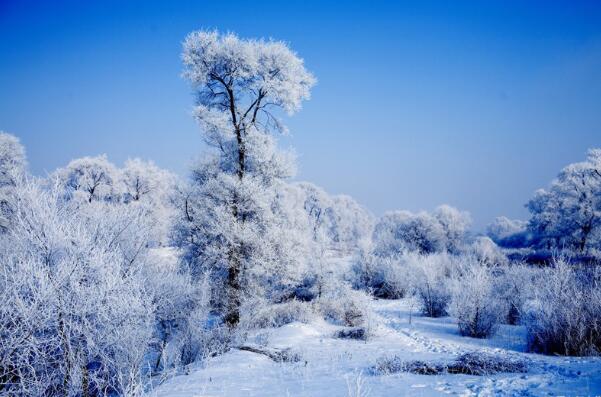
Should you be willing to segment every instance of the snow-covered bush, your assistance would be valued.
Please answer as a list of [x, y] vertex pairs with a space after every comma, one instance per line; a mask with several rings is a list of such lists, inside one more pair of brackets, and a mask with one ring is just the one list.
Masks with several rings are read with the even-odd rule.
[[294, 322], [309, 322], [316, 317], [320, 317], [336, 325], [351, 327], [364, 327], [367, 331], [371, 324], [371, 312], [368, 296], [359, 291], [355, 291], [341, 283], [336, 285], [328, 284], [319, 296], [310, 302], [305, 302], [294, 299], [290, 299], [279, 303], [273, 303], [264, 299], [246, 300], [242, 306], [240, 328], [247, 329], [278, 327]]
[[152, 292], [153, 302], [155, 306], [154, 317], [155, 324], [151, 352], [155, 357], [152, 361], [152, 370], [155, 372], [188, 364], [197, 359], [208, 347], [213, 331], [209, 325], [209, 313], [210, 309], [208, 281], [205, 277], [201, 282], [194, 282], [189, 274], [181, 271], [178, 261], [178, 252], [171, 248], [156, 248], [151, 250], [141, 271], [148, 290]]
[[14, 191], [16, 183], [24, 176], [26, 165], [26, 160], [25, 151], [23, 147], [15, 136], [0, 131], [0, 233], [7, 230], [11, 219], [15, 202], [15, 196]]
[[475, 258], [479, 262], [488, 266], [496, 266], [508, 264], [508, 259], [500, 249], [490, 237], [480, 236], [475, 238], [473, 242], [466, 248], [465, 253], [468, 256]]
[[457, 318], [458, 327], [461, 335], [479, 338], [485, 338], [494, 333], [497, 325], [507, 317], [507, 308], [506, 301], [499, 297], [494, 287], [495, 281], [493, 270], [480, 262], [477, 258], [469, 257], [464, 257], [460, 272], [453, 281], [451, 289], [451, 297], [450, 314]]
[[445, 237], [445, 248], [447, 252], [454, 253], [458, 253], [461, 249], [463, 245], [470, 226], [472, 221], [469, 213], [467, 212], [461, 211], [451, 206], [445, 204], [440, 206], [435, 209], [432, 215], [438, 222], [441, 226]]
[[301, 207], [306, 215], [310, 226], [310, 233], [314, 241], [319, 244], [324, 245], [327, 250], [334, 250], [343, 254], [355, 252], [363, 242], [370, 239], [372, 234], [374, 221], [372, 215], [352, 198], [345, 195], [332, 196], [319, 187], [307, 182], [292, 183], [288, 188], [295, 194], [291, 199], [296, 202], [296, 206]]
[[565, 258], [555, 258], [551, 266], [543, 269], [537, 278], [534, 290], [534, 299], [527, 304], [524, 318], [524, 322], [528, 330], [530, 350], [547, 354], [576, 355], [597, 355], [601, 353], [601, 272], [599, 268], [590, 268], [580, 267]]
[[152, 220], [151, 239], [152, 245], [166, 245], [171, 234], [177, 211], [175, 204], [175, 194], [178, 181], [175, 175], [158, 167], [152, 162], [135, 158], [126, 160], [124, 167], [119, 170], [121, 192], [120, 196], [123, 203], [144, 208], [147, 217]]
[[321, 297], [315, 301], [315, 307], [318, 313], [326, 320], [337, 325], [352, 327], [361, 327], [370, 328], [372, 319], [371, 310], [368, 296], [362, 292], [353, 290], [342, 284], [335, 288], [331, 288], [324, 292]]
[[494, 242], [500, 246], [508, 248], [520, 248], [529, 245], [530, 236], [527, 229], [528, 225], [528, 222], [520, 220], [513, 220], [503, 216], [495, 218], [495, 219], [492, 223], [487, 226], [486, 233]]
[[374, 242], [374, 253], [379, 256], [389, 256], [398, 255], [408, 251], [426, 254], [443, 251], [445, 247], [445, 239], [444, 232], [440, 224], [429, 214], [425, 212], [414, 214], [408, 211], [396, 211], [387, 213], [381, 218], [375, 226], [373, 238]]
[[246, 301], [241, 314], [241, 328], [249, 328], [247, 329], [278, 327], [294, 322], [308, 323], [315, 315], [311, 304], [293, 299], [285, 302], [273, 304], [265, 301], [261, 302], [256, 301], [252, 302]]
[[[105, 212], [94, 217], [78, 212], [71, 202], [63, 202], [63, 191], [54, 184], [44, 188], [38, 180], [26, 179], [15, 186], [16, 201], [11, 228], [0, 240], [3, 275], [0, 279], [0, 361], [0, 387], [10, 395], [80, 395], [135, 394], [140, 392], [143, 360], [152, 334], [154, 305], [141, 274], [142, 262], [129, 250], [130, 244], [126, 244], [129, 233], [136, 230], [135, 218], [128, 218], [133, 214]], [[117, 225], [116, 218], [122, 219], [123, 223]], [[123, 228], [124, 223], [132, 228]]]
[[496, 268], [496, 275], [494, 285], [497, 295], [504, 300], [507, 308], [507, 315], [504, 322], [511, 325], [515, 325], [521, 322], [524, 310], [524, 306], [528, 300], [532, 299], [535, 288], [534, 281], [537, 273], [539, 273], [539, 269], [535, 268], [519, 263], [512, 263]]
[[140, 392], [147, 367], [154, 371], [186, 364], [196, 359], [208, 347], [206, 330], [208, 303], [206, 284], [192, 282], [190, 277], [180, 269], [176, 253], [166, 248], [150, 249], [163, 234], [156, 234], [157, 208], [163, 204], [148, 199], [150, 190], [129, 202], [117, 198], [120, 194], [113, 183], [115, 179], [105, 179], [103, 169], [111, 169], [115, 177], [120, 174], [102, 158], [100, 170], [95, 169], [95, 162], [84, 159], [44, 180], [24, 176], [12, 182], [11, 226], [0, 238], [3, 271], [10, 273], [0, 280], [0, 296], [7, 304], [0, 309], [0, 358], [0, 386], [17, 395], [135, 394]]
[[406, 211], [397, 211], [389, 212], [380, 218], [374, 229], [373, 237], [374, 247], [374, 253], [379, 256], [393, 256], [408, 252], [415, 252], [421, 254], [428, 254], [446, 252], [457, 253], [463, 245], [467, 233], [467, 229], [471, 223], [469, 214], [458, 210], [447, 205], [439, 206], [432, 214], [423, 211], [416, 214]]
[[413, 282], [413, 288], [421, 304], [422, 313], [427, 316], [434, 317], [439, 317], [446, 316], [449, 302], [451, 298], [450, 283], [451, 278], [455, 274], [457, 266], [457, 258], [451, 255], [445, 254], [419, 255], [415, 254], [407, 254], [402, 257], [412, 269], [414, 275]]
[[418, 360], [414, 361], [407, 361], [398, 356], [386, 357], [382, 357], [378, 359], [376, 365], [370, 370], [377, 375], [383, 375], [401, 372], [407, 372], [422, 375], [432, 375], [457, 374], [483, 376], [501, 373], [520, 373], [527, 372], [528, 368], [528, 362], [521, 357], [503, 356], [493, 354], [482, 351], [476, 351], [462, 354], [454, 361], [450, 363], [445, 363], [427, 362]]
[[384, 257], [378, 256], [362, 251], [354, 258], [354, 262], [352, 268], [351, 281], [355, 289], [362, 289], [368, 291], [375, 297], [387, 299], [397, 299], [405, 297], [411, 289], [412, 271], [407, 264], [401, 257]]
[[373, 231], [374, 221], [373, 215], [351, 197], [347, 195], [337, 195], [332, 198], [331, 224], [330, 231], [332, 243], [332, 247], [343, 254], [355, 252], [366, 240], [370, 239]]
[[[125, 166], [121, 169], [112, 164], [105, 155], [93, 157], [86, 157], [73, 160], [65, 167], [54, 172], [52, 180], [58, 180], [63, 190], [63, 196], [66, 201], [73, 201], [73, 205], [80, 211], [91, 213], [97, 213], [99, 208], [108, 203], [126, 205], [132, 207], [128, 209], [121, 208], [117, 211], [137, 211], [144, 214], [150, 228], [145, 230], [149, 238], [148, 244], [156, 246], [163, 245], [168, 241], [173, 226], [176, 208], [174, 203], [174, 199], [177, 183], [176, 177], [170, 173], [159, 168], [151, 162], [138, 159], [130, 159], [126, 161]], [[118, 207], [105, 207], [111, 210]], [[87, 204], [92, 208], [85, 208]]]

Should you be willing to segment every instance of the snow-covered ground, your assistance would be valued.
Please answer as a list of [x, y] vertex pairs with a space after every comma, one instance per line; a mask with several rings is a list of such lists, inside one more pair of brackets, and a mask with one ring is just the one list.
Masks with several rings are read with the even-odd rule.
[[[481, 340], [460, 336], [452, 318], [433, 319], [420, 316], [411, 300], [386, 301], [374, 300], [373, 336], [366, 342], [362, 341], [337, 339], [332, 335], [340, 328], [324, 322], [315, 322], [310, 324], [292, 323], [277, 329], [263, 330], [249, 339], [272, 349], [287, 348], [300, 355], [300, 361], [292, 363], [277, 363], [264, 355], [235, 349], [190, 370], [190, 374], [175, 376], [151, 392], [152, 397], [275, 396], [337, 397], [342, 396], [425, 396], [448, 395], [477, 396], [504, 395], [537, 396], [542, 395], [590, 396], [601, 395], [601, 359], [553, 357], [525, 353], [525, 332], [521, 326], [502, 326], [493, 338]], [[493, 354], [521, 358], [528, 361], [528, 373], [505, 373], [488, 376], [446, 375], [419, 375], [408, 373], [376, 375], [370, 370], [379, 358], [397, 356], [407, 361], [450, 362], [461, 353], [482, 351]]]

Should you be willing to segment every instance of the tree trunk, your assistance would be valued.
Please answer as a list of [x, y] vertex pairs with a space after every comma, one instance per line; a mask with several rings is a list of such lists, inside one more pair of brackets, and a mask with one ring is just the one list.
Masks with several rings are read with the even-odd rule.
[[89, 388], [89, 375], [86, 361], [85, 360], [82, 366], [82, 397], [90, 397]]
[[[240, 281], [241, 265], [241, 255], [242, 247], [239, 245], [234, 245], [230, 252], [229, 265], [227, 283], [227, 304], [225, 321], [230, 328], [235, 328], [239, 322], [240, 318], [239, 308], [241, 301], [240, 297], [241, 289]], [[238, 167], [237, 176], [240, 181], [243, 179], [245, 170], [245, 147], [241, 129], [237, 126], [235, 130], [238, 147]], [[234, 219], [238, 222], [244, 223], [244, 214], [240, 214], [239, 207], [239, 199], [236, 193], [234, 195], [232, 208]]]
[[240, 261], [235, 251], [230, 259], [230, 265], [228, 270], [227, 289], [227, 311], [225, 320], [229, 328], [235, 328], [239, 322], [240, 318], [240, 314], [239, 310], [240, 304], [240, 282], [239, 278], [240, 274]]
[[579, 243], [579, 249], [581, 253], [584, 253], [585, 251], [587, 240], [589, 235], [592, 230], [592, 225], [593, 221], [592, 217], [582, 228], [582, 235], [581, 239]]
[[70, 387], [71, 379], [71, 374], [72, 366], [71, 359], [70, 344], [66, 332], [62, 312], [59, 312], [59, 335], [61, 342], [63, 353], [65, 369], [63, 380], [63, 391], [66, 397], [68, 396]]

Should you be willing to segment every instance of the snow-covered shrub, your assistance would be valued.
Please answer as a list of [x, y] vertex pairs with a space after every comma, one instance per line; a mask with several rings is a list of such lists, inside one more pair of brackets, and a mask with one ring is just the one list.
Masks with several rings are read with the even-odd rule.
[[399, 257], [381, 257], [368, 253], [362, 252], [354, 258], [354, 262], [352, 268], [351, 281], [354, 288], [366, 290], [376, 297], [386, 299], [397, 299], [405, 297], [409, 292], [411, 288], [411, 270], [403, 260]]
[[[15, 185], [16, 202], [11, 229], [0, 238], [2, 274], [0, 281], [0, 368], [1, 387], [10, 395], [102, 395], [113, 394], [132, 395], [140, 392], [143, 361], [152, 335], [154, 303], [141, 274], [142, 262], [137, 259], [143, 255], [132, 255], [127, 236], [138, 236], [137, 218], [130, 213], [105, 212], [96, 217], [78, 212], [77, 208], [62, 199], [63, 191], [53, 184], [44, 188], [38, 180], [26, 179]], [[116, 218], [120, 218], [123, 223], [117, 225]]]
[[462, 354], [450, 365], [446, 369], [448, 373], [459, 374], [483, 376], [499, 373], [523, 373], [528, 371], [528, 361], [518, 356], [506, 355], [497, 355], [481, 351], [476, 351]]
[[[151, 162], [138, 159], [130, 159], [126, 161], [125, 166], [121, 169], [112, 164], [105, 155], [93, 157], [86, 157], [73, 160], [65, 167], [54, 172], [52, 180], [57, 180], [62, 188], [65, 201], [73, 201], [72, 205], [82, 211], [95, 214], [99, 208], [108, 203], [114, 204], [129, 205], [130, 209], [104, 206], [110, 209], [117, 208], [118, 211], [137, 211], [144, 214], [148, 228], [144, 228], [149, 239], [148, 245], [158, 246], [165, 245], [171, 233], [176, 213], [174, 199], [177, 183], [176, 177], [172, 174], [159, 168]], [[85, 208], [86, 204], [93, 208]]]
[[463, 245], [471, 221], [468, 213], [459, 211], [452, 207], [444, 205], [437, 208], [432, 214], [424, 211], [417, 213], [406, 211], [397, 211], [389, 212], [380, 218], [374, 229], [373, 237], [374, 245], [374, 253], [379, 256], [393, 256], [408, 252], [415, 252], [421, 254], [427, 254], [447, 252], [457, 253]]
[[346, 339], [361, 340], [366, 341], [367, 337], [366, 329], [362, 327], [350, 327], [352, 328], [347, 328], [340, 330], [335, 333], [335, 337], [341, 339]]
[[317, 311], [324, 319], [337, 325], [352, 327], [365, 327], [369, 328], [371, 325], [371, 311], [369, 303], [369, 297], [360, 291], [353, 290], [342, 284], [335, 288], [328, 289], [315, 302], [315, 307]]
[[520, 220], [513, 220], [503, 216], [495, 218], [495, 219], [492, 223], [487, 226], [486, 233], [495, 243], [502, 247], [509, 248], [517, 248], [526, 247], [530, 242], [530, 236], [527, 229], [528, 225], [528, 222]]
[[412, 270], [413, 274], [413, 288], [421, 304], [422, 313], [427, 316], [434, 317], [440, 317], [448, 315], [447, 311], [451, 296], [450, 285], [450, 281], [457, 268], [457, 259], [453, 256], [446, 254], [418, 255], [413, 254], [406, 254], [403, 257]]
[[464, 257], [461, 270], [452, 283], [450, 313], [456, 318], [461, 335], [482, 338], [490, 336], [495, 330], [498, 324], [504, 320], [507, 314], [507, 308], [506, 301], [499, 297], [494, 287], [495, 280], [492, 269], [481, 263], [476, 258]]
[[537, 278], [534, 290], [534, 299], [528, 303], [523, 321], [528, 329], [530, 350], [550, 354], [573, 355], [597, 355], [601, 353], [601, 271], [598, 267], [588, 268], [580, 267], [564, 258], [555, 258], [551, 266], [543, 269]]
[[241, 327], [251, 329], [262, 328], [279, 327], [294, 322], [299, 322], [306, 323], [315, 317], [310, 303], [300, 301], [294, 299], [281, 303], [271, 303], [264, 301], [250, 301], [246, 302], [241, 313]]
[[507, 307], [507, 315], [504, 322], [511, 325], [515, 325], [521, 322], [525, 303], [530, 299], [532, 299], [535, 287], [534, 282], [535, 276], [539, 271], [538, 269], [518, 263], [514, 263], [496, 268], [496, 276], [494, 286], [497, 295], [504, 300]]
[[445, 248], [447, 252], [454, 253], [460, 252], [472, 222], [470, 214], [467, 212], [459, 210], [449, 205], [443, 204], [435, 209], [432, 215], [438, 222], [441, 226], [445, 237]]
[[302, 208], [308, 220], [310, 227], [310, 235], [315, 242], [324, 245], [326, 249], [337, 251], [344, 254], [356, 251], [361, 242], [370, 239], [373, 228], [374, 220], [372, 215], [352, 198], [345, 195], [332, 196], [319, 187], [307, 182], [289, 184], [288, 188], [294, 197], [292, 199], [297, 207]]
[[0, 232], [6, 231], [9, 225], [15, 205], [15, 193], [14, 191], [16, 183], [24, 176], [26, 165], [26, 160], [25, 151], [23, 147], [15, 136], [0, 131]]
[[194, 282], [189, 274], [181, 271], [178, 260], [178, 252], [171, 248], [158, 248], [152, 249], [141, 272], [145, 280], [148, 290], [152, 292], [154, 305], [155, 327], [152, 344], [152, 352], [156, 357], [152, 363], [152, 370], [155, 372], [188, 364], [197, 359], [209, 346], [213, 331], [209, 323], [209, 294], [208, 281], [205, 277], [198, 282]]
[[376, 360], [376, 364], [372, 367], [370, 372], [375, 375], [387, 375], [402, 372], [413, 372], [415, 371], [420, 374], [440, 374], [443, 369], [433, 364], [426, 363], [422, 361], [408, 361], [405, 359], [395, 355], [393, 356], [388, 356], [380, 357]]
[[119, 185], [122, 189], [120, 193], [122, 202], [130, 205], [144, 208], [146, 215], [151, 221], [150, 237], [152, 245], [159, 246], [166, 245], [171, 234], [171, 229], [173, 228], [177, 212], [175, 204], [175, 194], [178, 183], [176, 176], [158, 167], [152, 161], [144, 161], [138, 158], [126, 160], [124, 167], [119, 172], [121, 182]]
[[476, 258], [480, 263], [492, 266], [504, 265], [508, 263], [508, 259], [507, 258], [496, 244], [488, 237], [480, 236], [475, 238], [473, 242], [465, 250], [467, 255]]
[[435, 218], [425, 212], [414, 214], [408, 211], [393, 211], [385, 214], [378, 222], [375, 227], [373, 236], [374, 244], [374, 253], [379, 256], [392, 256], [401, 254], [404, 252], [415, 252], [423, 254], [442, 252], [445, 248], [445, 235], [442, 227]]
[[480, 376], [491, 375], [498, 373], [520, 373], [527, 372], [529, 362], [519, 357], [496, 355], [480, 351], [461, 354], [455, 361], [448, 363], [442, 363], [419, 361], [408, 361], [396, 356], [378, 358], [376, 365], [372, 368], [372, 372], [377, 375], [383, 375], [401, 372], [406, 372], [423, 375], [459, 374]]
[[364, 240], [370, 239], [373, 231], [374, 223], [374, 216], [351, 197], [347, 195], [337, 195], [332, 198], [331, 224], [330, 232], [332, 243], [332, 248], [344, 254], [356, 251]]
[[361, 371], [351, 376], [346, 376], [347, 392], [347, 397], [369, 397], [371, 394], [371, 388], [367, 384], [366, 380]]
[[229, 348], [230, 334], [229, 329], [213, 321], [209, 313], [207, 313], [207, 307], [197, 303], [190, 312], [176, 334], [174, 339], [170, 346], [172, 351], [167, 351], [167, 357], [172, 358], [175, 366], [185, 366], [214, 355], [223, 353]]

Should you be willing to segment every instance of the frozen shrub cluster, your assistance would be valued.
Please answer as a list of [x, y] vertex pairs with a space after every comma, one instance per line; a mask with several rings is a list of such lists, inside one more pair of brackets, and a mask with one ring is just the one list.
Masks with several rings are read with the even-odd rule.
[[0, 233], [8, 229], [14, 209], [16, 196], [14, 191], [17, 183], [24, 175], [26, 166], [26, 161], [25, 150], [16, 137], [10, 134], [0, 131]]
[[160, 168], [150, 161], [145, 161], [138, 158], [127, 160], [122, 168], [116, 166], [108, 160], [106, 155], [91, 157], [85, 157], [73, 160], [66, 166], [55, 171], [51, 178], [58, 183], [62, 191], [63, 198], [79, 208], [92, 208], [108, 203], [128, 205], [132, 207], [136, 207], [143, 211], [148, 219], [148, 231], [151, 238], [148, 245], [159, 246], [166, 245], [174, 219], [176, 209], [174, 205], [173, 196], [177, 182], [176, 176]]
[[601, 353], [601, 273], [599, 268], [587, 268], [578, 266], [563, 258], [556, 258], [550, 267], [540, 270], [533, 293], [533, 299], [528, 302], [525, 309], [524, 321], [529, 333], [530, 350], [547, 354], [576, 355], [597, 355]]
[[402, 372], [408, 372], [426, 375], [439, 375], [443, 370], [442, 365], [438, 364], [427, 363], [423, 361], [408, 361], [397, 356], [392, 356], [390, 357], [382, 357], [377, 360], [370, 372], [375, 375], [387, 375]]
[[[147, 290], [142, 272], [144, 252], [132, 256], [130, 249], [144, 228], [139, 212], [126, 209], [119, 211], [108, 210], [95, 216], [75, 210], [70, 203], [62, 201], [62, 191], [55, 185], [45, 189], [39, 181], [26, 179], [15, 186], [16, 199], [10, 228], [1, 238], [3, 276], [0, 280], [0, 298], [3, 303], [0, 307], [0, 392], [10, 395], [69, 395], [137, 394], [141, 391], [143, 371], [142, 364], [152, 338], [155, 308], [152, 291]], [[132, 229], [117, 227], [121, 222], [132, 225]]]
[[503, 216], [495, 218], [495, 219], [492, 223], [487, 226], [486, 232], [487, 236], [493, 240], [497, 244], [502, 247], [511, 248], [520, 248], [529, 245], [531, 236], [527, 228], [529, 223], [521, 220], [513, 220]]
[[413, 284], [415, 292], [421, 304], [421, 310], [424, 315], [431, 317], [441, 317], [448, 315], [448, 307], [451, 297], [450, 281], [457, 269], [457, 258], [446, 254], [428, 255], [422, 255], [409, 254], [404, 256], [404, 258], [414, 274]]
[[380, 358], [371, 371], [377, 375], [383, 375], [401, 372], [408, 372], [423, 375], [457, 374], [483, 376], [501, 373], [520, 373], [527, 372], [528, 365], [527, 361], [517, 357], [496, 355], [480, 351], [478, 352], [471, 352], [460, 355], [457, 359], [450, 363], [436, 363], [421, 361], [406, 361], [397, 356]]
[[148, 288], [154, 292], [155, 316], [156, 325], [151, 346], [152, 364], [152, 371], [156, 373], [171, 368], [176, 368], [189, 364], [200, 357], [206, 355], [206, 350], [212, 348], [208, 341], [214, 339], [213, 330], [207, 327], [207, 321], [209, 317], [210, 303], [206, 278], [199, 283], [194, 282], [189, 274], [180, 271], [176, 253], [171, 250], [159, 249], [152, 249], [142, 273], [146, 281]]
[[369, 291], [374, 296], [378, 298], [389, 299], [397, 299], [405, 297], [411, 290], [412, 271], [403, 259], [399, 256], [391, 257], [381, 257], [368, 252], [363, 251], [355, 257], [352, 269], [351, 282], [355, 288]]
[[293, 351], [289, 348], [285, 349], [270, 349], [263, 347], [256, 347], [247, 345], [243, 345], [238, 347], [239, 350], [252, 352], [253, 353], [261, 354], [268, 357], [277, 363], [293, 363], [301, 361], [302, 357], [298, 352]]
[[359, 205], [353, 198], [343, 195], [332, 196], [319, 187], [307, 182], [300, 182], [289, 185], [294, 197], [295, 206], [302, 209], [309, 221], [310, 227], [310, 235], [313, 241], [324, 246], [327, 250], [334, 250], [343, 254], [353, 253], [362, 242], [370, 239], [374, 224], [373, 216], [364, 208]]
[[319, 298], [315, 302], [315, 306], [318, 313], [325, 319], [333, 324], [350, 327], [363, 327], [370, 328], [371, 324], [371, 313], [368, 296], [360, 291], [356, 291], [352, 290], [346, 286], [341, 285], [336, 288], [329, 289]]
[[372, 247], [356, 256], [351, 279], [355, 288], [367, 290], [376, 297], [391, 299], [397, 299], [413, 293], [419, 298], [424, 314], [435, 317], [445, 316], [450, 299], [449, 281], [459, 257], [464, 254], [479, 255], [482, 261], [500, 263], [504, 258], [492, 242], [477, 240], [468, 245], [468, 228], [471, 222], [469, 214], [444, 204], [431, 213], [421, 212], [416, 214], [406, 211], [389, 212], [379, 219], [374, 229]]
[[540, 273], [538, 269], [521, 263], [513, 263], [506, 266], [499, 267], [494, 270], [495, 277], [494, 284], [495, 291], [499, 298], [504, 300], [507, 312], [506, 317], [503, 322], [512, 325], [519, 324], [522, 320], [524, 313], [524, 308], [527, 301], [532, 299], [536, 288], [534, 283], [536, 274]]
[[415, 252], [421, 254], [428, 254], [446, 252], [457, 253], [464, 243], [471, 220], [469, 214], [458, 210], [447, 205], [442, 205], [432, 213], [422, 212], [414, 214], [408, 211], [396, 211], [387, 213], [378, 220], [373, 233], [374, 253], [379, 256], [392, 256], [408, 252]]
[[518, 357], [496, 355], [484, 352], [470, 352], [459, 356], [452, 364], [447, 367], [447, 372], [457, 374], [473, 375], [484, 376], [499, 373], [520, 373], [527, 372], [528, 362]]
[[337, 287], [327, 286], [320, 295], [310, 302], [291, 299], [278, 303], [273, 303], [267, 300], [260, 300], [250, 301], [244, 304], [253, 305], [252, 309], [244, 307], [239, 329], [254, 329], [278, 327], [294, 322], [300, 322], [307, 323], [319, 317], [333, 324], [346, 327], [351, 327], [344, 330], [350, 334], [344, 334], [339, 337], [351, 337], [359, 332], [362, 340], [367, 337], [371, 327], [371, 314], [368, 296], [361, 292], [352, 290], [343, 284], [336, 284]]
[[335, 337], [342, 339], [366, 340], [367, 338], [367, 334], [365, 328], [357, 327], [352, 327], [354, 328], [349, 328], [343, 329], [337, 332], [336, 331]]
[[279, 327], [294, 322], [301, 322], [306, 323], [316, 316], [315, 315], [310, 304], [294, 299], [281, 303], [270, 303], [263, 300], [246, 303], [254, 306], [242, 311], [241, 324], [242, 327], [251, 329], [262, 328]]
[[465, 257], [461, 267], [460, 274], [453, 280], [451, 288], [451, 297], [450, 314], [456, 317], [460, 333], [465, 336], [484, 338], [494, 333], [496, 326], [506, 318], [508, 309], [506, 301], [499, 296], [495, 288], [495, 279], [492, 269], [478, 262], [475, 258]]
[[[0, 308], [0, 395], [136, 395], [142, 393], [149, 373], [184, 365], [197, 359], [208, 346], [205, 327], [209, 313], [205, 284], [195, 281], [180, 268], [177, 251], [160, 246], [167, 242], [168, 226], [172, 209], [168, 192], [173, 186], [171, 177], [151, 164], [135, 160], [128, 161], [124, 169], [115, 168], [104, 157], [79, 159], [45, 179], [31, 178], [24, 169], [24, 150], [12, 150], [13, 160], [2, 160], [0, 166], [3, 179], [0, 190], [3, 195], [2, 230], [0, 237], [2, 276], [0, 280], [0, 298], [4, 303]], [[0, 152], [19, 141], [0, 136]]]
[[494, 241], [487, 237], [483, 236], [480, 236], [475, 238], [473, 242], [468, 246], [466, 247], [464, 255], [466, 255], [474, 258], [479, 262], [486, 265], [491, 266], [505, 265], [508, 264], [508, 260], [506, 256], [497, 245]]

